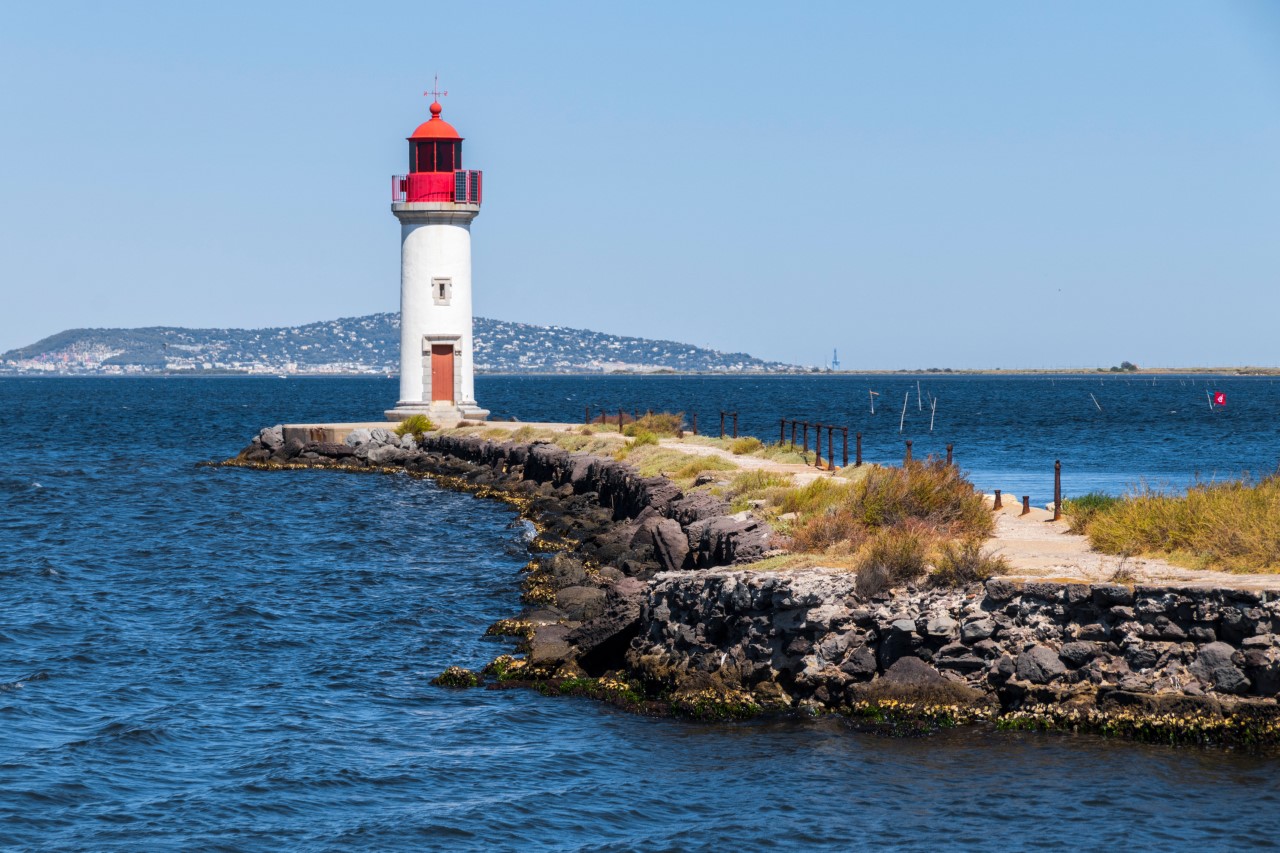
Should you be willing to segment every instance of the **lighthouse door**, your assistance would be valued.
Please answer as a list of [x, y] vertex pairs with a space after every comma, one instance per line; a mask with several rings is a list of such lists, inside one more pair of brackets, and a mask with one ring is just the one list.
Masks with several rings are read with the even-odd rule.
[[436, 343], [431, 345], [431, 401], [454, 402], [454, 347], [452, 343], [440, 344]]

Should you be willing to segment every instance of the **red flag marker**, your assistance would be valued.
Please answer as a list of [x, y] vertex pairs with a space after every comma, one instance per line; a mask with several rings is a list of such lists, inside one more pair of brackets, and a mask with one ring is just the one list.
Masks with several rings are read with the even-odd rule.
[[1225, 392], [1219, 392], [1214, 393], [1213, 401], [1215, 406], [1219, 406], [1226, 407], [1226, 396]]

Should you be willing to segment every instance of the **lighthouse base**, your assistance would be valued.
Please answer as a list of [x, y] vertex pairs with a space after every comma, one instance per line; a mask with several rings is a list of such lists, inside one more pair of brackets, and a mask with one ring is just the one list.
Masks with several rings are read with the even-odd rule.
[[484, 422], [488, 419], [490, 411], [480, 408], [476, 403], [464, 403], [456, 404], [444, 402], [399, 401], [394, 409], [383, 412], [388, 420], [398, 422], [414, 415], [425, 415], [437, 426], [446, 428], [455, 426], [463, 420]]

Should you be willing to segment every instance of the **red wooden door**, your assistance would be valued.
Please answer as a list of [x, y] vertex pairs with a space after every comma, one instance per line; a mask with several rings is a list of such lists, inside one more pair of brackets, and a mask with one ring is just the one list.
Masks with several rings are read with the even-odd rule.
[[454, 348], [452, 344], [433, 344], [431, 351], [431, 371], [432, 401], [439, 401], [454, 402]]

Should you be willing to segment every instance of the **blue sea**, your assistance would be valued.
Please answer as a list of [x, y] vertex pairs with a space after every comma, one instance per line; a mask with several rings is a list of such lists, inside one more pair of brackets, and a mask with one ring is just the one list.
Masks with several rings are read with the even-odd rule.
[[[1280, 838], [1280, 761], [1231, 752], [1166, 748], [1086, 737], [963, 730], [915, 740], [854, 733], [837, 721], [776, 720], [714, 725], [635, 717], [589, 700], [545, 697], [523, 690], [446, 691], [427, 682], [448, 665], [479, 667], [509, 646], [481, 636], [487, 624], [517, 611], [526, 532], [508, 508], [401, 476], [312, 472], [267, 473], [196, 466], [232, 455], [262, 426], [284, 421], [371, 420], [397, 396], [395, 383], [385, 379], [0, 379], [0, 429], [10, 456], [0, 483], [0, 850], [352, 850], [1095, 849], [1124, 847], [1211, 850], [1274, 846]], [[924, 378], [906, 377], [481, 377], [477, 396], [499, 416], [579, 421], [584, 407], [696, 411], [702, 431], [718, 430], [720, 411], [739, 411], [739, 431], [774, 440], [781, 416], [833, 423], [862, 432], [868, 460], [896, 461], [909, 437], [916, 456], [943, 453], [947, 442], [978, 484], [1049, 499], [1054, 459], [1062, 459], [1067, 494], [1272, 472], [1280, 458], [1280, 387], [1265, 378]], [[1227, 393], [1227, 407], [1209, 408], [1205, 390]]]

